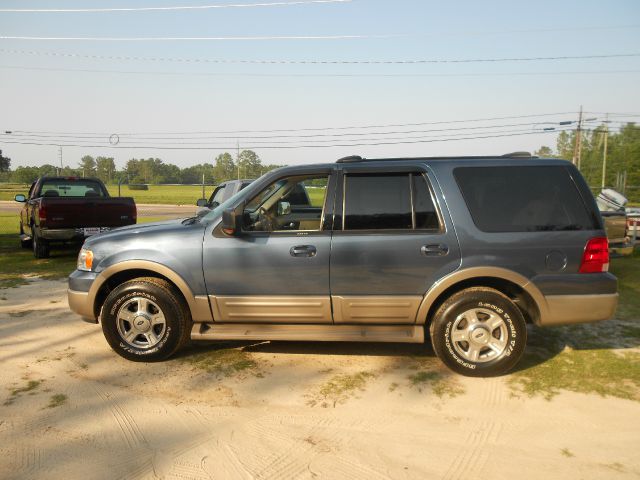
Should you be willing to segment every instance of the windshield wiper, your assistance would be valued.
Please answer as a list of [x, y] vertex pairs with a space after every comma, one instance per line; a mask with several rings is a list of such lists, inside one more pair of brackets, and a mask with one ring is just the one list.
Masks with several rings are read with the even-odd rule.
[[200, 217], [196, 216], [192, 217], [189, 217], [184, 219], [181, 223], [184, 225], [191, 225], [199, 221]]
[[566, 225], [537, 225], [532, 228], [536, 231], [574, 231], [583, 230], [583, 226], [576, 224], [570, 224]]

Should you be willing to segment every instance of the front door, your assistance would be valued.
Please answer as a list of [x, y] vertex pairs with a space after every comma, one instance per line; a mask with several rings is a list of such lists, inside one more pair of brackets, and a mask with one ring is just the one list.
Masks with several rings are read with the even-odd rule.
[[268, 185], [246, 203], [242, 218], [242, 233], [237, 236], [226, 236], [217, 229], [205, 236], [203, 254], [204, 275], [215, 321], [249, 323], [332, 323], [329, 284], [329, 271], [331, 232], [323, 223], [325, 210], [333, 200], [330, 170], [325, 169], [302, 175], [280, 177]]
[[336, 212], [331, 259], [331, 290], [335, 323], [348, 323], [411, 324], [415, 322], [418, 309], [424, 295], [433, 283], [459, 266], [460, 254], [457, 240], [448, 216], [440, 207], [428, 171], [408, 167], [389, 172], [388, 166], [384, 171], [367, 170], [354, 165], [345, 168], [335, 204], [342, 204], [342, 212]]

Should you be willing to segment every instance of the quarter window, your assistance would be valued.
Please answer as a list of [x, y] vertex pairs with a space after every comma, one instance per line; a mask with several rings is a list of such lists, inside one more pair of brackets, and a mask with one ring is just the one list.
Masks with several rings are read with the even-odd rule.
[[580, 193], [568, 169], [563, 166], [508, 166], [504, 167], [459, 167], [454, 170], [454, 175], [476, 226], [484, 232], [522, 232], [576, 230], [592, 230], [598, 227], [581, 197]]

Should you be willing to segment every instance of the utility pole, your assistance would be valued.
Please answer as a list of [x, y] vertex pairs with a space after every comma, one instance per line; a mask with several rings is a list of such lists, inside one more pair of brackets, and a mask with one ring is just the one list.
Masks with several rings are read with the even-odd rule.
[[606, 176], [607, 149], [608, 131], [608, 113], [606, 116], [605, 124], [604, 141], [603, 162], [602, 173], [601, 188], [603, 189], [605, 188]]
[[581, 154], [581, 142], [582, 130], [583, 112], [583, 108], [581, 104], [580, 108], [578, 124], [576, 132], [576, 137], [574, 151], [573, 160], [573, 164], [577, 166], [580, 170], [581, 158], [580, 160]]
[[59, 150], [58, 155], [59, 153], [60, 166], [60, 170], [59, 175], [62, 175], [63, 171], [63, 159], [62, 150], [62, 146], [59, 146]]
[[240, 160], [239, 156], [240, 152], [239, 145], [239, 140], [237, 140], [237, 155], [236, 159], [238, 168], [238, 178], [236, 179], [240, 180]]

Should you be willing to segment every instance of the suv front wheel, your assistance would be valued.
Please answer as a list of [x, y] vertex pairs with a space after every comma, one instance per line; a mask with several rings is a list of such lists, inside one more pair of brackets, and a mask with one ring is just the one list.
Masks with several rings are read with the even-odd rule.
[[189, 340], [191, 320], [189, 311], [172, 285], [162, 279], [154, 278], [139, 278], [121, 284], [110, 293], [104, 302], [101, 313], [101, 322], [104, 335], [114, 351], [126, 359], [136, 361], [161, 361], [172, 355]]
[[500, 375], [506, 373], [518, 362], [525, 350], [527, 334], [526, 324], [522, 314], [516, 305], [505, 295], [495, 289], [483, 287], [474, 287], [457, 292], [445, 301], [436, 312], [430, 327], [432, 345], [438, 357], [451, 369], [466, 376], [483, 377]]

